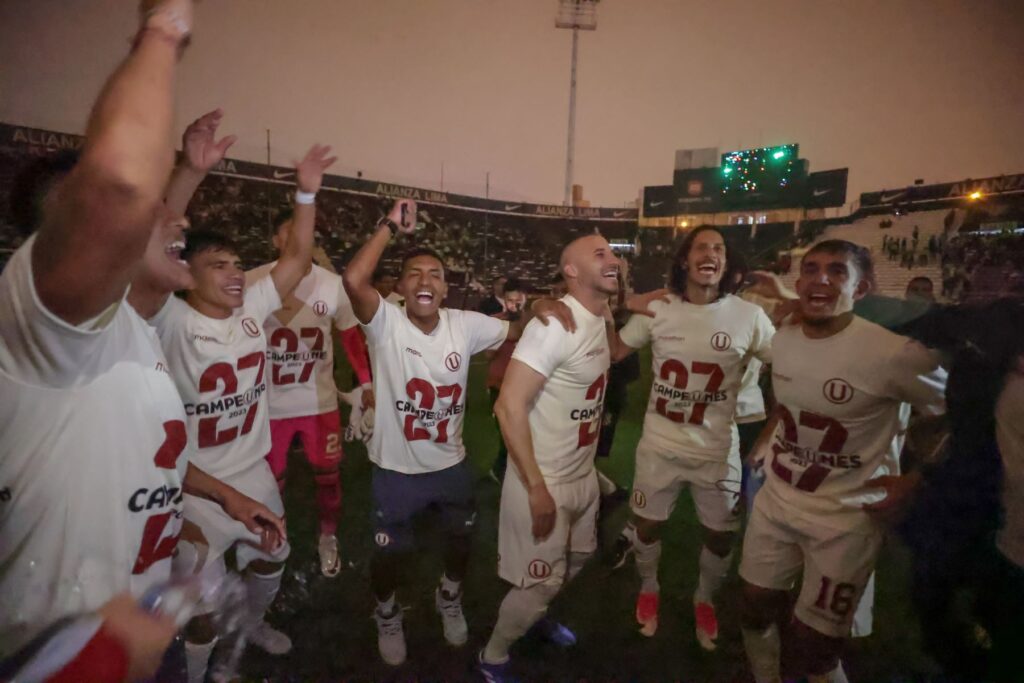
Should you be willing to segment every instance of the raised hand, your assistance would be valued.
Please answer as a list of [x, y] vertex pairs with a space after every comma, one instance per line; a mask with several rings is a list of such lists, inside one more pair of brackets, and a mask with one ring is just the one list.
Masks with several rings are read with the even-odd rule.
[[315, 144], [310, 149], [302, 160], [294, 163], [296, 170], [296, 181], [299, 190], [306, 193], [316, 193], [321, 188], [324, 171], [337, 161], [337, 156], [330, 157], [326, 156], [331, 152], [331, 146]]
[[626, 297], [624, 302], [624, 306], [629, 312], [650, 317], [654, 317], [655, 314], [649, 309], [650, 304], [656, 301], [668, 302], [669, 289], [659, 289], [653, 291], [641, 294], [636, 294]]
[[177, 40], [183, 40], [189, 36], [194, 25], [193, 0], [141, 0], [139, 7], [140, 13], [140, 22], [143, 29], [150, 29], [158, 31]]
[[416, 228], [417, 205], [412, 199], [398, 199], [387, 216], [398, 226], [399, 231], [404, 234], [412, 234]]
[[191, 169], [201, 173], [206, 174], [225, 158], [227, 151], [236, 141], [237, 137], [233, 135], [225, 136], [219, 140], [215, 139], [218, 127], [223, 117], [223, 112], [219, 108], [202, 116], [191, 123], [185, 131], [183, 137], [183, 149], [185, 164]]

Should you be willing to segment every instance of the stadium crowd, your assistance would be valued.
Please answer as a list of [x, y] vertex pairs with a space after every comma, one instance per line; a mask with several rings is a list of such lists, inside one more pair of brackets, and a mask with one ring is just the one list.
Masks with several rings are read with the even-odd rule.
[[[442, 573], [432, 593], [446, 642], [456, 648], [469, 642], [463, 600], [478, 512], [462, 434], [471, 355], [491, 352], [491, 401], [507, 460], [491, 470], [500, 482], [498, 575], [508, 584], [486, 643], [473, 657], [474, 675], [490, 682], [514, 680], [513, 646], [529, 634], [571, 648], [577, 636], [547, 612], [597, 551], [599, 508], [625, 493], [595, 469], [595, 457], [607, 454], [624, 396], [639, 375], [637, 351], [650, 346], [654, 378], [636, 456], [628, 522], [603, 560], [611, 570], [637, 573], [635, 624], [649, 638], [660, 629], [663, 526], [688, 488], [701, 535], [685, 560], [699, 568], [697, 586], [683, 600], [694, 615], [693, 640], [708, 653], [721, 643], [718, 615], [735, 557], [739, 559], [738, 622], [753, 681], [846, 682], [842, 657], [849, 638], [871, 633], [875, 563], [887, 535], [900, 534], [913, 552], [913, 595], [929, 651], [953, 678], [1014, 681], [1024, 612], [1024, 311], [1019, 300], [972, 306], [934, 304], [924, 287], [910, 287], [906, 302], [876, 296], [871, 251], [845, 240], [818, 240], [801, 256], [795, 293], [769, 273], [751, 271], [742, 250], [765, 251], [788, 227], [771, 228], [747, 242], [713, 226], [641, 237], [641, 256], [629, 268], [590, 221], [531, 221], [322, 189], [331, 149], [315, 143], [296, 165], [294, 186], [211, 174], [235, 140], [220, 136], [221, 111], [209, 112], [187, 127], [177, 163], [172, 146], [174, 86], [194, 21], [191, 0], [145, 0], [133, 47], [94, 103], [81, 155], [38, 161], [13, 185], [22, 233], [0, 281], [0, 680], [227, 680], [248, 644], [280, 656], [293, 648], [288, 634], [267, 620], [293, 547], [284, 522], [287, 452], [296, 434], [315, 473], [320, 570], [332, 578], [341, 568], [336, 533], [342, 434], [365, 441], [372, 465], [369, 571], [380, 657], [394, 667], [408, 659], [399, 589], [415, 551], [420, 512], [440, 509]], [[1020, 264], [1020, 251], [992, 255], [981, 241], [957, 239], [943, 251], [971, 268]], [[333, 361], [334, 331], [359, 378], [357, 388], [340, 396], [352, 410], [342, 431]], [[919, 249], [885, 242], [885, 252], [913, 256]], [[953, 594], [969, 594], [967, 611], [954, 610]], [[384, 272], [395, 278], [395, 292], [380, 291]], [[315, 233], [327, 258], [314, 265]]]

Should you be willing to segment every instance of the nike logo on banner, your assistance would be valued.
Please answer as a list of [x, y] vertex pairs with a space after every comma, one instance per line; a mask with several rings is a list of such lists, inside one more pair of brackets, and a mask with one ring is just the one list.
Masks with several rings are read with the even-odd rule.
[[505, 205], [505, 211], [513, 211], [519, 209], [523, 205], [519, 204], [515, 204], [517, 205]]
[[898, 198], [906, 194], [906, 191], [901, 191], [890, 195], [882, 194], [880, 196], [880, 200], [882, 203], [886, 203]]
[[660, 201], [658, 202], [650, 202], [649, 206], [653, 208], [659, 206], [665, 203], [664, 201]]
[[614, 211], [613, 213], [613, 217], [616, 218], [624, 217], [629, 215], [631, 213], [628, 211]]
[[832, 191], [829, 189], [824, 189], [820, 190], [814, 190], [813, 193], [814, 196], [817, 197], [827, 194]]
[[273, 170], [273, 179], [282, 179], [287, 178], [294, 175], [295, 171], [283, 171]]

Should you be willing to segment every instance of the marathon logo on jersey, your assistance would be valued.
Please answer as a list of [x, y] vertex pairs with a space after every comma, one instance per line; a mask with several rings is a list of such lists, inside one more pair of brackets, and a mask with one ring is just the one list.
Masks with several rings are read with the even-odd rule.
[[145, 512], [170, 506], [179, 506], [183, 500], [183, 490], [177, 487], [164, 485], [153, 489], [143, 488], [137, 489], [129, 498], [127, 506], [132, 513]]
[[315, 314], [321, 317], [325, 316], [328, 312], [328, 308], [327, 303], [321, 300], [317, 300], [313, 305], [312, 308]]
[[719, 331], [712, 336], [710, 340], [711, 347], [715, 350], [720, 352], [728, 350], [731, 346], [732, 341], [730, 335], [725, 332]]
[[656, 379], [653, 384], [652, 390], [655, 395], [671, 401], [676, 401], [684, 404], [695, 403], [712, 403], [724, 401], [728, 398], [727, 392], [723, 391], [711, 391], [699, 390], [691, 391], [683, 389], [679, 389], [664, 383]]
[[833, 378], [826, 381], [823, 387], [823, 395], [829, 402], [840, 405], [847, 403], [853, 398], [854, 390], [850, 384], [841, 378]]
[[229, 417], [240, 415], [244, 413], [248, 407], [258, 402], [261, 397], [266, 390], [266, 381], [242, 393], [218, 398], [207, 402], [197, 403], [185, 403], [186, 416], [193, 416], [212, 415], [235, 410]]
[[259, 337], [261, 332], [260, 327], [254, 318], [248, 317], [241, 320], [241, 326], [247, 335], [254, 338]]
[[409, 347], [406, 347], [405, 350], [406, 352], [416, 356], [422, 358], [422, 354], [418, 351]]

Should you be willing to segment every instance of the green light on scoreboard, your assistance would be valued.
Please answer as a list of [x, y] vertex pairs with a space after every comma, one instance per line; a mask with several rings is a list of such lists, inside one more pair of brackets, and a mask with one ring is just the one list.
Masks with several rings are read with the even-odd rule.
[[727, 166], [723, 167], [723, 174], [726, 175], [730, 175], [733, 171], [734, 169], [730, 166]]
[[779, 149], [781, 150], [775, 151], [772, 155], [772, 157], [777, 160], [783, 158], [786, 154], [786, 150], [782, 149]]

